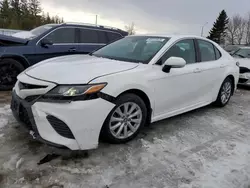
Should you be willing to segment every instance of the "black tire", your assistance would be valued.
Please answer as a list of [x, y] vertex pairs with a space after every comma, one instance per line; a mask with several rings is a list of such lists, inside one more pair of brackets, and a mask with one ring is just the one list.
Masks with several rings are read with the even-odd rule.
[[[229, 102], [231, 97], [233, 93], [234, 88], [233, 84], [233, 80], [231, 78], [227, 77], [223, 82], [222, 84], [216, 100], [214, 103], [215, 106], [220, 107], [224, 107]], [[225, 85], [230, 84], [231, 89], [230, 90], [230, 95], [229, 95], [227, 100], [225, 101], [222, 100], [223, 90], [224, 92], [223, 87], [225, 87]]]
[[[125, 143], [131, 140], [137, 136], [142, 127], [144, 127], [145, 124], [147, 119], [147, 109], [145, 104], [143, 100], [138, 96], [134, 94], [130, 93], [126, 94], [124, 94], [117, 98], [117, 99], [115, 102], [116, 105], [109, 114], [104, 123], [101, 132], [100, 137], [102, 140], [112, 144], [118, 144]], [[110, 126], [110, 121], [113, 114], [117, 108], [126, 103], [134, 103], [140, 107], [142, 114], [142, 118], [138, 128], [132, 135], [126, 138], [121, 139], [116, 137], [111, 133]]]
[[11, 90], [14, 86], [17, 80], [18, 73], [19, 75], [24, 69], [23, 65], [19, 62], [15, 60], [10, 58], [5, 58], [7, 59], [2, 59], [0, 62], [0, 91], [7, 91]]

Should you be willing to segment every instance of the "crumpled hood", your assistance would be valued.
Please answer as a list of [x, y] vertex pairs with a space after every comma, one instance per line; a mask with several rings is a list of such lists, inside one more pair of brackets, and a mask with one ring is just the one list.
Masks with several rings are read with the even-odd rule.
[[16, 44], [25, 44], [30, 40], [26, 39], [20, 38], [17, 37], [4, 35], [0, 34], [0, 41], [2, 41], [2, 43], [7, 44], [9, 42]]
[[250, 59], [248, 58], [235, 58], [235, 60], [236, 60], [240, 63], [240, 67], [245, 67], [249, 69], [250, 69]]
[[54, 82], [58, 84], [85, 84], [98, 77], [102, 76], [116, 73], [121, 72], [132, 69], [138, 66], [138, 63], [132, 63], [120, 61], [113, 60], [86, 55], [71, 55], [67, 56], [63, 56], [50, 59], [41, 62], [25, 70], [25, 74], [35, 78], [47, 81]]

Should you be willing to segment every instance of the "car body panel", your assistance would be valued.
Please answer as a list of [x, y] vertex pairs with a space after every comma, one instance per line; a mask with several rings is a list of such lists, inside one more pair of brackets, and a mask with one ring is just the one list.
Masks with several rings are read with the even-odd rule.
[[[234, 57], [234, 58], [239, 64], [240, 68], [239, 83], [237, 84], [249, 86], [250, 84], [250, 58], [246, 58]], [[242, 47], [238, 49], [249, 49], [249, 53], [250, 51], [250, 47]]]
[[5, 44], [9, 45], [13, 44], [11, 45], [20, 44], [27, 44], [29, 40], [28, 39], [24, 39], [16, 37], [6, 35], [0, 34], [0, 42], [4, 43]]
[[113, 60], [94, 57], [95, 56], [77, 55], [66, 56], [57, 58], [49, 59], [46, 61], [40, 63], [34, 68], [26, 70], [24, 73], [35, 78], [48, 81], [53, 82], [60, 84], [72, 84], [70, 83], [79, 84], [86, 84], [96, 77], [98, 77], [109, 74], [113, 74], [118, 72], [122, 72], [127, 70], [132, 69], [139, 65], [135, 63], [130, 63], [119, 61], [118, 62]]

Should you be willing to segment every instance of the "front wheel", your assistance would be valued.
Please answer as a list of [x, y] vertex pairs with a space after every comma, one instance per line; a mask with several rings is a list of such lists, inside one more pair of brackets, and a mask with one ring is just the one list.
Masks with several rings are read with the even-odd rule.
[[119, 97], [116, 102], [116, 105], [110, 113], [104, 123], [101, 133], [101, 138], [102, 138], [110, 143], [118, 144], [121, 143], [125, 143], [133, 139], [139, 132], [141, 128], [145, 125], [147, 114], [147, 109], [145, 104], [143, 100], [138, 96], [134, 94], [124, 94]]
[[0, 91], [7, 91], [12, 89], [15, 84], [16, 83], [18, 74], [22, 72], [24, 69], [24, 68], [21, 63], [13, 59], [4, 59], [0, 61]]
[[215, 101], [215, 105], [219, 107], [224, 107], [229, 101], [232, 95], [233, 91], [233, 83], [232, 79], [228, 78], [226, 78], [222, 84], [221, 88], [220, 89], [219, 93], [217, 97], [217, 100]]

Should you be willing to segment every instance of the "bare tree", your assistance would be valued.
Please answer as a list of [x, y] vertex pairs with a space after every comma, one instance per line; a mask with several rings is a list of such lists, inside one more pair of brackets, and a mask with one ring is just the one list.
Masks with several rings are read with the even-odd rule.
[[126, 25], [125, 28], [129, 35], [134, 35], [136, 33], [135, 30], [135, 25], [133, 21], [130, 25]]
[[230, 19], [227, 27], [227, 38], [231, 44], [236, 44], [234, 43], [240, 44], [243, 38], [245, 29], [245, 22], [243, 18], [239, 15], [235, 15]]
[[246, 29], [245, 34], [246, 32], [245, 40], [246, 44], [250, 44], [250, 12], [249, 12], [247, 17], [246, 18]]
[[236, 36], [237, 42], [236, 40], [237, 44], [241, 44], [244, 36], [246, 27], [245, 28], [246, 24], [246, 20], [244, 18], [240, 17], [240, 19], [238, 21], [238, 25], [237, 36], [236, 34], [237, 38]]

